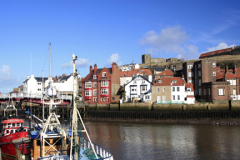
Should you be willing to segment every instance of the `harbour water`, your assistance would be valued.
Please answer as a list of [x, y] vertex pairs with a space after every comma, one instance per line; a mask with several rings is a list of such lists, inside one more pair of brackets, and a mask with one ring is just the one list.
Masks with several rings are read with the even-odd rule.
[[93, 142], [99, 145], [113, 154], [115, 160], [131, 160], [135, 159], [150, 160], [175, 160], [184, 160], [221, 159], [240, 159], [240, 154], [239, 150], [240, 148], [240, 126], [238, 125], [225, 126], [211, 125], [194, 125], [172, 124], [159, 124], [143, 123], [103, 122], [87, 121], [85, 124]]

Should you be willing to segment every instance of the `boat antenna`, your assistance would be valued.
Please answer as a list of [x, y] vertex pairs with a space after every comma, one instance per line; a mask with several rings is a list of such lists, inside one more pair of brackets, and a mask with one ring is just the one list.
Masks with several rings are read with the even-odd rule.
[[49, 75], [51, 78], [51, 41], [49, 44]]

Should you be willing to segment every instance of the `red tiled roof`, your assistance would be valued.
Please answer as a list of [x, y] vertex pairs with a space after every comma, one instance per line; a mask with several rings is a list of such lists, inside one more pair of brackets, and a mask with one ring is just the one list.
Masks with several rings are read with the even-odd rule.
[[235, 73], [240, 74], [240, 68], [235, 68]]
[[157, 75], [160, 76], [164, 76], [162, 75], [167, 76], [173, 76], [175, 74], [169, 69], [166, 70], [161, 73]]
[[226, 73], [226, 78], [236, 78], [236, 76], [230, 73]]
[[186, 89], [187, 88], [191, 88], [191, 91], [194, 91], [193, 86], [193, 84], [191, 83], [185, 83], [185, 91]]
[[223, 79], [225, 74], [223, 73], [217, 72], [216, 75], [217, 79]]
[[201, 54], [199, 58], [203, 58], [211, 55], [216, 55], [220, 53], [224, 53], [226, 51], [231, 51], [232, 48], [231, 47], [229, 48], [223, 49], [209, 52]]
[[234, 75], [238, 78], [240, 78], [240, 73], [238, 74]]
[[[152, 85], [155, 86], [171, 86], [171, 82], [172, 84], [172, 86], [183, 86], [185, 84], [185, 80], [184, 80], [180, 77], [162, 77], [161, 79], [157, 80], [155, 84]], [[173, 80], [176, 80], [176, 83], [172, 83]], [[159, 83], [159, 80], [162, 80], [162, 83]]]
[[132, 71], [120, 71], [119, 74], [120, 77], [132, 77], [134, 73], [135, 74], [139, 74], [148, 75], [152, 75], [151, 71], [148, 69], [135, 69]]
[[193, 97], [194, 99], [194, 95], [187, 95], [187, 97], [190, 97], [188, 98]]

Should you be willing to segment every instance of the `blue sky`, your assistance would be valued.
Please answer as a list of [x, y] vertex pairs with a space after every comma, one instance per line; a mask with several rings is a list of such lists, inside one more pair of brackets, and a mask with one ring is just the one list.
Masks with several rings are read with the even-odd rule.
[[240, 45], [240, 7], [240, 2], [236, 0], [225, 1], [203, 0], [199, 1], [177, 0], [173, 1], [159, 0], [134, 0], [130, 1], [120, 0], [53, 0], [7, 0], [0, 1], [0, 52], [1, 56], [0, 61], [0, 92], [5, 93], [22, 84], [27, 75], [42, 76], [42, 70], [44, 70], [44, 76], [49, 76], [48, 42], [52, 42], [52, 76], [72, 73], [71, 58], [72, 54], [78, 55], [77, 68], [83, 78], [89, 73], [89, 66], [96, 63], [99, 68], [108, 67], [114, 61], [120, 65], [135, 62], [141, 63], [141, 55], [148, 53], [155, 57], [170, 58], [174, 57], [188, 59], [197, 59], [201, 53], [213, 50]]

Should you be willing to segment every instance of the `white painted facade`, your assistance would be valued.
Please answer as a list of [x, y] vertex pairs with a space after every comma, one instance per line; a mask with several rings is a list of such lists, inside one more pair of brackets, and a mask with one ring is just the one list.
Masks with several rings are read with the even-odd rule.
[[[123, 86], [131, 81], [134, 77], [132, 75], [131, 77], [123, 76], [124, 77], [120, 77], [120, 86]], [[151, 82], [152, 82], [152, 75], [148, 75], [148, 81]], [[142, 75], [140, 74], [135, 74], [138, 75]]]
[[140, 100], [145, 101], [143, 102], [151, 101], [151, 85], [153, 84], [146, 79], [139, 75], [133, 79], [127, 84], [125, 86], [126, 98], [125, 96], [126, 101], [131, 100], [136, 97]]
[[187, 99], [185, 100], [185, 104], [195, 104], [195, 97], [191, 97], [194, 96], [194, 91], [191, 90], [191, 87], [188, 88], [186, 88], [186, 92], [185, 92]]
[[[23, 83], [23, 93], [40, 95], [41, 94], [45, 91], [41, 89], [43, 88], [45, 89], [49, 84], [49, 82], [53, 82], [52, 77], [48, 77], [48, 80], [45, 76], [44, 78], [45, 82], [44, 83], [44, 88], [42, 82], [42, 78], [38, 77], [36, 79], [32, 73], [31, 76], [27, 76], [27, 78]], [[70, 76], [67, 80], [61, 81], [58, 82], [60, 83], [52, 83], [52, 85], [57, 91], [62, 92], [73, 92], [73, 76]], [[38, 78], [38, 82], [37, 80]]]
[[186, 95], [185, 89], [185, 85], [181, 86], [171, 86], [171, 101], [174, 103], [184, 103]]

